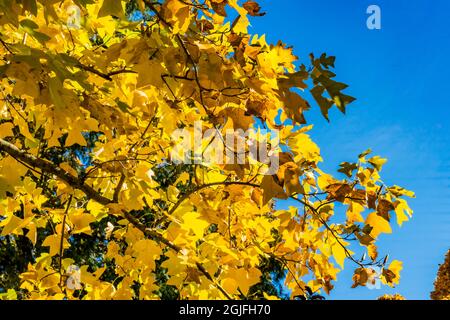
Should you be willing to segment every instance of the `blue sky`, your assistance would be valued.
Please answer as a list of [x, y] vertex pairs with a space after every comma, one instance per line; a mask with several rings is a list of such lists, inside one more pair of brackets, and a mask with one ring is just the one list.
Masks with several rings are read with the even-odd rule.
[[[382, 173], [383, 180], [388, 184], [397, 184], [416, 192], [416, 199], [409, 201], [414, 213], [413, 219], [399, 228], [395, 226], [393, 234], [381, 236], [379, 254], [389, 253], [392, 259], [400, 259], [405, 263], [400, 285], [393, 289], [385, 287], [379, 290], [370, 290], [366, 288], [350, 289], [353, 266], [350, 261], [346, 261], [346, 268], [340, 275], [335, 289], [327, 299], [373, 299], [385, 293], [400, 293], [409, 299], [428, 299], [438, 267], [450, 245], [450, 150], [448, 146], [450, 139], [449, 61], [450, 53], [450, 0], [370, 0], [331, 0], [309, 1], [287, 0], [259, 0], [267, 16], [252, 19], [252, 33], [267, 35], [268, 40], [274, 43], [279, 39], [295, 48], [295, 52], [303, 62], [308, 62], [308, 54], [313, 51], [317, 56], [323, 52], [337, 57], [336, 66], [337, 79], [350, 85], [346, 92], [359, 100], [349, 106], [345, 116], [336, 111], [330, 113], [331, 123], [327, 123], [320, 115], [317, 107], [307, 114], [307, 119], [315, 125], [312, 136], [321, 148], [324, 161], [322, 168], [331, 172], [336, 171], [340, 162], [354, 160], [360, 152], [370, 147], [377, 154], [390, 159]], [[366, 26], [366, 8], [374, 3], [381, 8], [382, 30], [369, 30]]]

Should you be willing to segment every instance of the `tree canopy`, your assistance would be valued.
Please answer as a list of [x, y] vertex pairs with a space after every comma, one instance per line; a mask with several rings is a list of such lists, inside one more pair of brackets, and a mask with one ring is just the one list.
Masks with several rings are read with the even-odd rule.
[[[375, 281], [375, 267], [381, 268], [381, 282], [391, 286], [398, 284], [403, 263], [378, 253], [377, 240], [381, 233], [391, 233], [391, 223], [403, 224], [413, 214], [405, 199], [415, 194], [399, 186], [384, 184], [379, 175], [387, 159], [363, 151], [354, 161], [341, 163], [335, 175], [322, 171], [320, 149], [309, 136], [313, 126], [307, 122], [307, 111], [317, 107], [328, 121], [331, 107], [343, 111], [355, 99], [344, 93], [347, 85], [336, 80], [334, 57], [323, 54], [297, 58], [292, 48], [281, 42], [269, 44], [264, 35], [249, 35], [249, 21], [265, 14], [256, 1], [221, 0], [129, 0], [0, 0], [0, 92], [0, 294], [8, 299], [312, 299], [330, 291], [345, 263], [355, 268], [353, 279], [355, 288]], [[257, 133], [263, 130], [278, 135], [278, 142], [265, 151], [279, 162], [275, 172], [268, 172], [270, 164], [261, 158], [246, 159], [252, 146], [263, 140]], [[171, 154], [184, 137], [173, 138], [178, 129], [187, 135], [209, 131], [215, 134], [188, 149], [186, 161], [174, 161]], [[251, 131], [256, 133], [248, 139], [243, 150], [236, 149], [223, 139], [227, 130]], [[198, 159], [211, 146], [235, 160], [223, 163]], [[278, 200], [290, 201], [289, 210], [279, 210], [275, 205]], [[361, 245], [366, 253], [362, 256], [355, 254]]]
[[434, 285], [434, 289], [431, 293], [430, 297], [434, 300], [450, 300], [450, 249], [445, 256], [444, 263], [440, 265]]

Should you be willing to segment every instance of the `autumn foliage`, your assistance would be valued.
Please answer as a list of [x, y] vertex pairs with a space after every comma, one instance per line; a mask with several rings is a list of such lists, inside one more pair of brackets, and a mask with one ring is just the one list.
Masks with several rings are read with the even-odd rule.
[[399, 294], [395, 294], [391, 295], [385, 294], [387, 295], [384, 295], [378, 298], [377, 300], [384, 301], [389, 300], [387, 301], [392, 300], [405, 300], [405, 298]]
[[[343, 111], [355, 99], [343, 92], [348, 86], [335, 80], [334, 57], [322, 54], [298, 58], [285, 43], [268, 44], [264, 35], [248, 34], [249, 22], [266, 13], [255, 1], [215, 0], [118, 1], [114, 0], [2, 0], [0, 14], [0, 233], [0, 290], [7, 299], [242, 299], [313, 298], [331, 291], [343, 265], [355, 268], [354, 286], [363, 286], [373, 279], [373, 266], [381, 267], [383, 284], [393, 286], [399, 283], [401, 262], [388, 259], [376, 245], [381, 233], [391, 233], [391, 223], [403, 224], [413, 214], [404, 197], [414, 197], [412, 192], [397, 186], [386, 186], [379, 176], [386, 159], [363, 152], [353, 161], [340, 164], [336, 176], [322, 171], [320, 149], [309, 136], [313, 127], [307, 123], [307, 111], [317, 106], [328, 121], [330, 107]], [[212, 129], [222, 134], [227, 129], [279, 130], [280, 143], [271, 149], [279, 158], [279, 168], [274, 175], [263, 175], [267, 162], [226, 164], [202, 162], [176, 163], [170, 160], [170, 152], [180, 142], [173, 139], [172, 132], [181, 128], [192, 132], [197, 121], [202, 121], [202, 130]], [[292, 207], [277, 211], [276, 200], [288, 200]], [[198, 148], [202, 153], [209, 143], [204, 142]]]
[[450, 300], [450, 249], [446, 254], [444, 263], [440, 265], [434, 285], [434, 289], [431, 293], [431, 299], [436, 300]]

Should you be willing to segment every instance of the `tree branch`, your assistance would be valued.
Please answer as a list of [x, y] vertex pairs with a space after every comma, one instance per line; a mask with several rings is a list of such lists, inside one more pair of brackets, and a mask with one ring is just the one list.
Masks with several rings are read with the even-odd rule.
[[73, 197], [73, 195], [70, 195], [63, 218], [61, 231], [61, 235], [59, 253], [59, 267], [60, 281], [59, 285], [61, 289], [62, 287], [62, 262], [64, 247], [64, 235], [66, 222], [67, 216]]
[[[46, 160], [38, 158], [35, 156], [19, 149], [13, 144], [0, 138], [0, 151], [4, 151], [18, 161], [48, 173], [53, 174], [74, 188], [83, 191], [87, 197], [101, 204], [106, 205], [117, 202], [119, 193], [125, 179], [123, 174], [115, 190], [114, 195], [112, 200], [103, 196], [90, 186], [85, 183], [79, 178], [61, 168]], [[125, 218], [133, 225], [147, 236], [164, 244], [176, 252], [180, 252], [181, 248], [177, 246], [152, 229], [148, 228], [132, 215], [129, 212], [123, 211]], [[242, 185], [252, 187], [261, 188], [261, 185], [243, 181], [224, 181], [201, 185], [195, 188], [181, 197], [173, 207], [169, 210], [168, 215], [170, 215], [187, 199], [194, 193], [206, 188], [216, 186]], [[363, 268], [364, 265], [355, 259], [353, 257], [345, 246], [341, 242], [339, 236], [335, 234], [334, 230], [322, 219], [314, 207], [308, 203], [295, 197], [290, 197], [297, 201], [310, 209], [336, 240], [339, 245], [343, 248], [347, 257]], [[219, 284], [215, 283], [214, 279], [201, 264], [197, 263], [197, 267], [200, 272], [204, 274], [206, 278], [213, 282], [218, 289], [229, 299], [233, 299], [228, 294]]]
[[[153, 239], [162, 243], [176, 252], [180, 253], [182, 249], [165, 238], [157, 232], [151, 229], [145, 227], [140, 221], [127, 211], [123, 211], [125, 218], [135, 227], [142, 232], [146, 237]], [[220, 284], [218, 284], [209, 272], [205, 269], [203, 265], [196, 261], [196, 266], [199, 271], [209, 280], [210, 280], [225, 297], [230, 300], [234, 300], [233, 299]]]
[[124, 183], [126, 178], [125, 174], [122, 174], [118, 183], [114, 191], [113, 198], [112, 202], [117, 203], [119, 199], [119, 195]]
[[0, 42], [3, 46], [10, 54], [14, 54], [8, 46], [6, 42], [2, 39], [0, 37]]
[[222, 181], [224, 182], [219, 182], [206, 184], [199, 186], [188, 192], [181, 197], [169, 211], [168, 214], [169, 215], [173, 214], [178, 207], [187, 199], [194, 193], [206, 188], [210, 187], [224, 185], [222, 186], [237, 185], [241, 185], [254, 187], [258, 188], [262, 187], [260, 185], [242, 181]]
[[80, 63], [75, 66], [81, 69], [92, 73], [97, 75], [102, 78], [106, 80], [111, 81], [113, 80], [112, 76], [119, 74], [126, 73], [137, 73], [136, 71], [125, 69], [118, 70], [112, 71], [108, 73], [104, 73], [98, 70], [91, 66], [87, 66]]
[[106, 205], [111, 203], [112, 201], [102, 195], [90, 186], [82, 182], [82, 180], [61, 168], [46, 160], [38, 158], [35, 156], [19, 149], [13, 144], [6, 141], [7, 140], [0, 139], [0, 150], [5, 152], [17, 160], [22, 162], [32, 167], [40, 169], [48, 173], [53, 174], [74, 188], [82, 191], [90, 198], [101, 204]]
[[310, 209], [313, 214], [325, 227], [331, 234], [335, 239], [339, 245], [343, 248], [344, 251], [346, 256], [355, 263], [361, 267], [365, 267], [363, 266], [365, 265], [355, 259], [344, 244], [340, 241], [341, 239], [335, 232], [328, 224], [327, 222], [320, 217], [320, 213], [311, 205], [305, 201], [302, 200], [295, 197], [289, 197], [292, 199], [296, 201], [297, 201]]
[[[41, 169], [41, 170], [55, 175], [67, 183], [72, 187], [80, 190], [84, 192], [88, 198], [90, 198], [101, 204], [106, 205], [113, 203], [115, 199], [111, 200], [101, 195], [91, 187], [83, 182], [77, 177], [56, 166], [51, 162], [36, 157], [24, 151], [19, 150], [16, 146], [0, 138], [0, 150], [5, 152], [17, 160], [25, 163], [32, 167]], [[134, 226], [148, 237], [164, 244], [176, 252], [179, 253], [182, 249], [155, 231], [145, 227], [143, 224], [130, 213], [126, 211], [123, 211], [125, 218]], [[201, 264], [197, 262], [196, 265], [199, 271], [218, 288], [218, 290], [222, 292], [226, 298], [232, 300], [232, 297], [221, 287]], [[125, 179], [123, 174], [114, 193], [114, 198], [118, 198], [118, 192]], [[208, 186], [214, 185], [213, 183]], [[68, 210], [69, 204], [66, 210]]]

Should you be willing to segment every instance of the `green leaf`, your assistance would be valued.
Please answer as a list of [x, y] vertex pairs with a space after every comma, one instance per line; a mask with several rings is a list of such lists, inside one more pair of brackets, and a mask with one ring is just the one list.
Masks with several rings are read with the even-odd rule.
[[49, 36], [41, 32], [36, 31], [39, 27], [35, 22], [29, 19], [25, 19], [19, 22], [22, 28], [34, 38], [41, 43], [43, 43], [51, 39]]
[[125, 103], [117, 98], [115, 101], [117, 105], [123, 113], [124, 112], [128, 112], [129, 108], [128, 104]]
[[45, 42], [50, 40], [52, 38], [47, 35], [43, 33], [35, 31], [32, 35], [33, 37], [41, 43], [45, 43]]
[[23, 28], [32, 30], [37, 29], [40, 27], [33, 21], [29, 19], [25, 19], [20, 21], [20, 24]]

